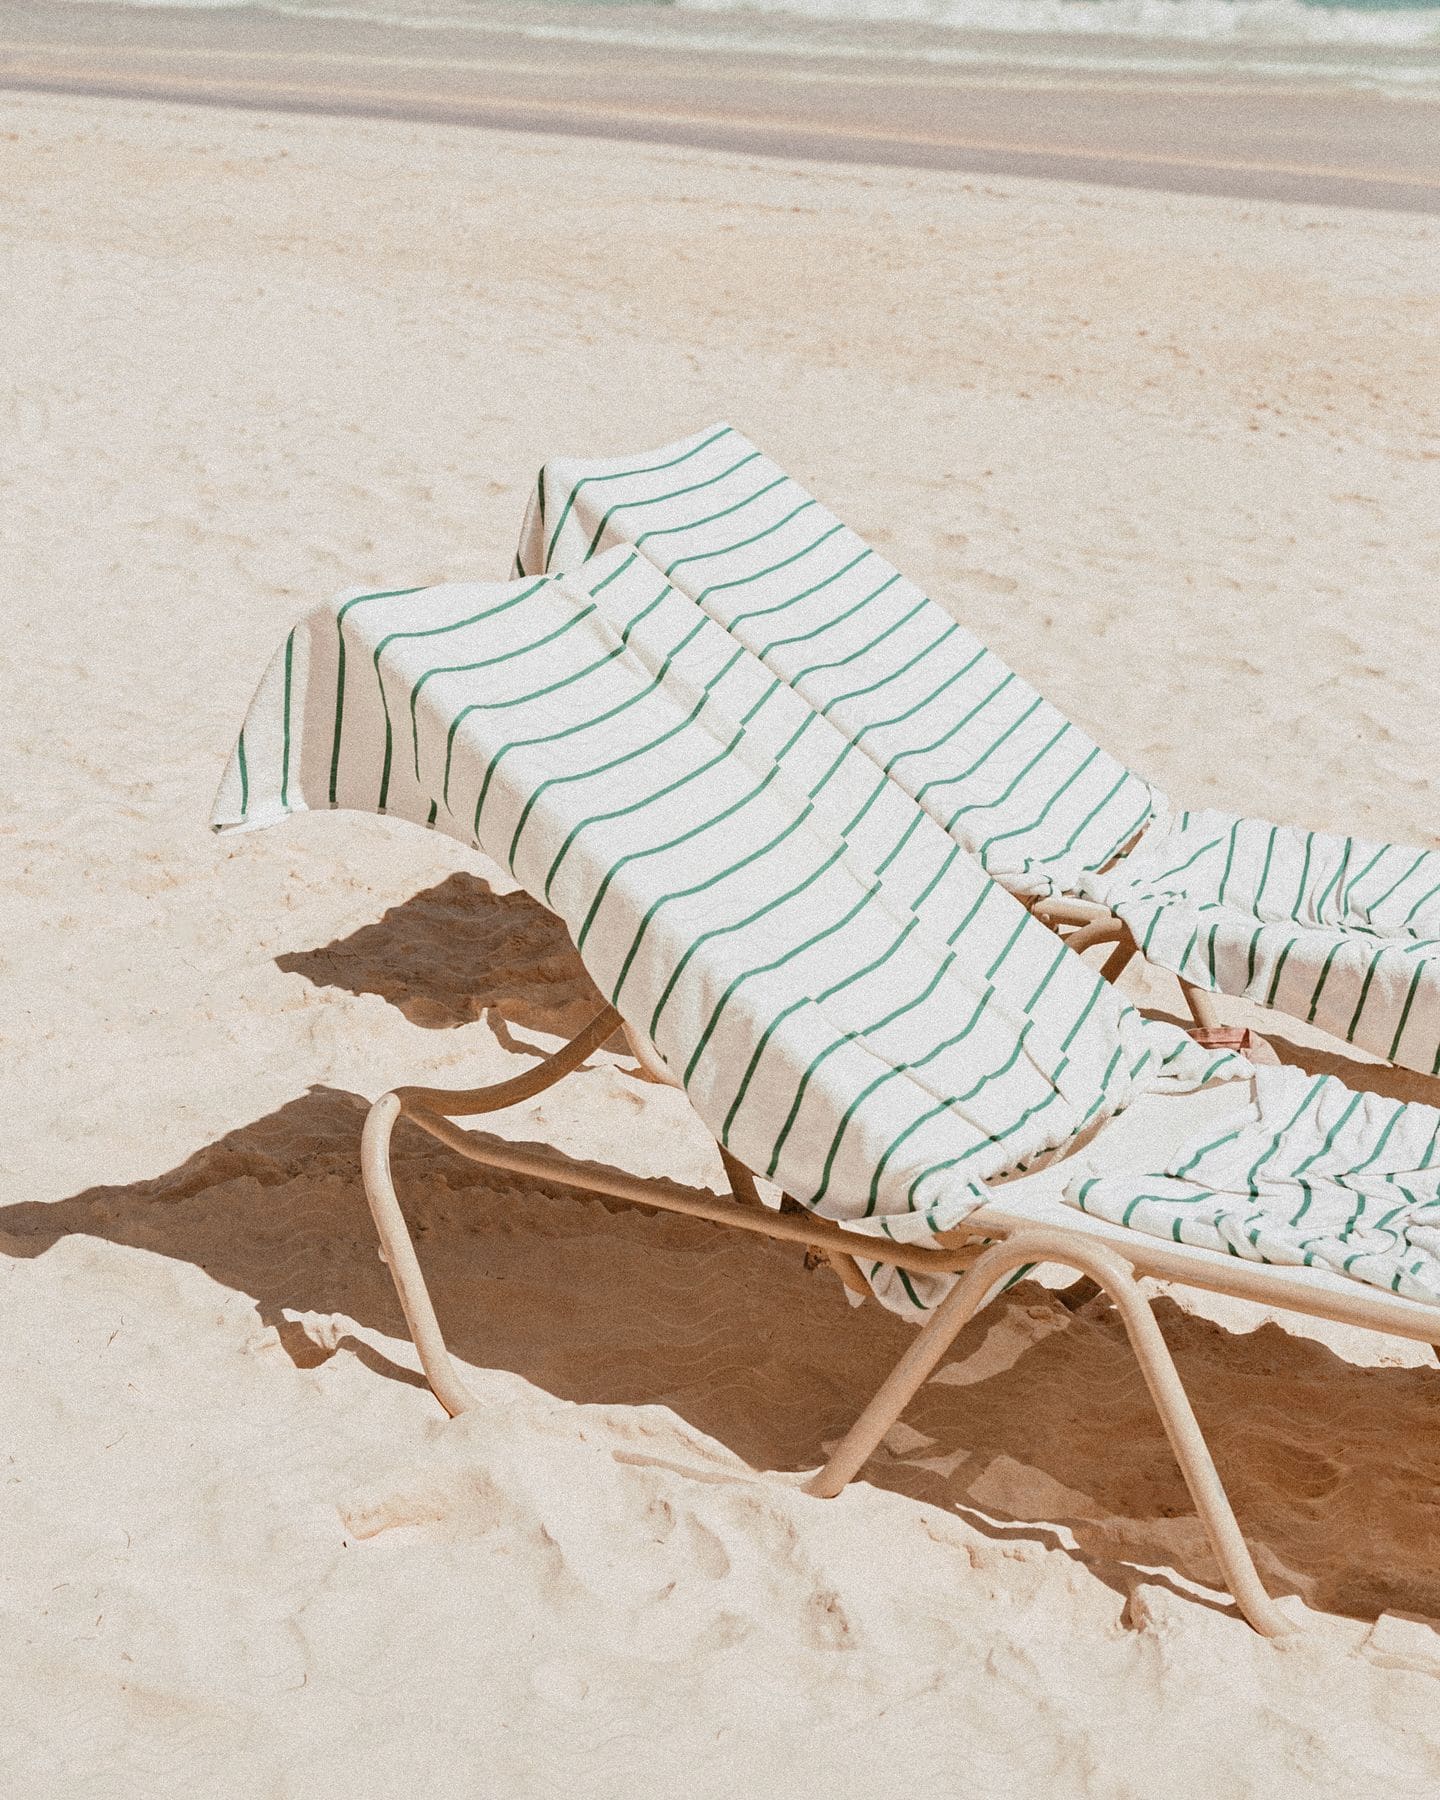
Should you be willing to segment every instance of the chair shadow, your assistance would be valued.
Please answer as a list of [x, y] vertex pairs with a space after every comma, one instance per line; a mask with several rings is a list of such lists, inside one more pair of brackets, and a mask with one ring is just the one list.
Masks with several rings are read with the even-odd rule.
[[1264, 1033], [1281, 1063], [1297, 1067], [1309, 1075], [1331, 1074], [1353, 1090], [1370, 1092], [1383, 1097], [1440, 1108], [1440, 1078], [1405, 1068], [1360, 1060], [1341, 1049], [1299, 1044], [1272, 1030]]
[[380, 919], [322, 947], [280, 956], [275, 963], [282, 971], [299, 974], [319, 987], [337, 988], [354, 994], [375, 993], [392, 1004], [411, 1022], [427, 1028], [451, 1028], [493, 1013], [514, 1026], [560, 1035], [576, 1033], [603, 1005], [561, 921], [522, 892], [498, 893], [476, 875], [460, 871], [387, 911]]
[[[557, 1396], [584, 1404], [665, 1405], [760, 1469], [815, 1467], [912, 1340], [912, 1327], [873, 1304], [853, 1310], [829, 1271], [807, 1272], [797, 1248], [476, 1168], [407, 1126], [395, 1136], [395, 1175], [452, 1349], [471, 1365], [510, 1370]], [[1057, 1295], [1026, 1283], [967, 1329], [942, 1373], [921, 1391], [905, 1416], [908, 1433], [869, 1464], [862, 1479], [964, 1517], [996, 1539], [1049, 1543], [1076, 1557], [1128, 1599], [1156, 1564], [1212, 1586], [1219, 1579], [1117, 1317], [1101, 1299], [1070, 1310]], [[1429, 1556], [1440, 1467], [1434, 1371], [1353, 1367], [1319, 1344], [1267, 1326], [1240, 1337], [1162, 1300], [1157, 1312], [1244, 1526], [1275, 1591], [1300, 1591], [1313, 1606], [1370, 1620], [1384, 1610], [1440, 1620], [1440, 1569]], [[77, 1232], [193, 1263], [228, 1288], [250, 1296], [300, 1367], [350, 1349], [380, 1376], [416, 1384], [418, 1377], [345, 1326], [403, 1339], [405, 1327], [370, 1225], [357, 1163], [363, 1099], [319, 1087], [206, 1147], [158, 1178], [0, 1210], [0, 1251], [28, 1259]], [[987, 1357], [956, 1383], [953, 1367], [984, 1344]], [[340, 1335], [305, 1327], [315, 1315], [340, 1315]]]
[[[1270, 1046], [1280, 1064], [1296, 1067], [1309, 1075], [1332, 1074], [1352, 1090], [1370, 1092], [1379, 1096], [1440, 1107], [1440, 1077], [1355, 1056], [1337, 1038], [1323, 1045], [1301, 1042], [1287, 1035], [1285, 1015], [1250, 1005], [1241, 1019], [1239, 1007], [1234, 1008], [1236, 1023], [1245, 1023]], [[1175, 1008], [1146, 1003], [1142, 1006], [1146, 1015], [1186, 1029], [1194, 1022]]]

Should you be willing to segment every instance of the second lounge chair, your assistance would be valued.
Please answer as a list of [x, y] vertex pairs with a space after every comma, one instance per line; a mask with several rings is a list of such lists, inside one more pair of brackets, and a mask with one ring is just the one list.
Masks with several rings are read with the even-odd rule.
[[1121, 945], [1107, 966], [1113, 978], [1136, 951], [1179, 977], [1198, 1023], [1217, 1025], [1213, 994], [1244, 996], [1302, 1019], [1381, 1058], [1429, 1074], [1440, 1074], [1440, 854], [1285, 826], [1211, 810], [1181, 810], [1095, 743], [736, 431], [721, 424], [650, 454], [603, 461], [560, 458], [545, 464], [521, 537], [516, 573], [567, 570], [607, 546], [626, 541], [840, 729], [995, 877], [1055, 927], [1082, 928], [1094, 942], [1107, 921]]

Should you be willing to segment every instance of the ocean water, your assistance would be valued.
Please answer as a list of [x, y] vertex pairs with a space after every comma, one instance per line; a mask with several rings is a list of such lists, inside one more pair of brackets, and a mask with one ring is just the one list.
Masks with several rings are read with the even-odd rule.
[[[1125, 36], [1197, 43], [1342, 44], [1408, 47], [1432, 45], [1440, 55], [1440, 0], [787, 0], [764, 9], [827, 20], [912, 22], [940, 28], [1029, 33]], [[676, 0], [683, 9], [719, 13], [754, 11], [744, 0]]]
[[860, 58], [882, 52], [931, 62], [968, 65], [1014, 63], [1053, 69], [1246, 74], [1363, 85], [1417, 97], [1440, 94], [1440, 0], [554, 0], [338, 0], [61, 0], [61, 4], [262, 13], [452, 34], [512, 32], [535, 38], [692, 45], [701, 48]]

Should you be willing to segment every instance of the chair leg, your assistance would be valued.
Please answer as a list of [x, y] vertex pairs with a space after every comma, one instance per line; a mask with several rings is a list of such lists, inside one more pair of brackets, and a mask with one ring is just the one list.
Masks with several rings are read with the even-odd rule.
[[1181, 986], [1186, 1002], [1197, 1025], [1206, 1029], [1215, 1028], [1221, 1023], [1213, 995], [1181, 978]]
[[381, 1245], [381, 1255], [390, 1270], [410, 1333], [431, 1390], [451, 1417], [475, 1408], [479, 1403], [462, 1381], [449, 1354], [393, 1184], [389, 1164], [389, 1147], [394, 1126], [402, 1111], [397, 1095], [385, 1094], [371, 1106], [362, 1135], [361, 1156], [363, 1184]]
[[1118, 981], [1130, 963], [1138, 953], [1138, 948], [1127, 931], [1126, 935], [1119, 941], [1102, 966], [1101, 972], [1103, 979], [1112, 984]]
[[756, 1187], [754, 1178], [750, 1171], [717, 1141], [717, 1149], [733, 1195], [739, 1203], [757, 1207], [763, 1205]]
[[836, 1496], [865, 1463], [921, 1385], [933, 1373], [959, 1333], [1009, 1272], [1026, 1263], [1053, 1262], [1072, 1267], [1096, 1281], [1114, 1300], [1189, 1491], [1230, 1590], [1244, 1616], [1262, 1636], [1281, 1636], [1297, 1629], [1265, 1591], [1165, 1341], [1130, 1266], [1107, 1245], [1079, 1243], [1075, 1234], [1037, 1228], [1023, 1231], [987, 1249], [949, 1293], [825, 1465], [807, 1485], [806, 1492], [825, 1498]]
[[381, 1245], [381, 1258], [389, 1266], [410, 1332], [432, 1392], [452, 1417], [479, 1404], [460, 1378], [449, 1355], [395, 1190], [390, 1169], [390, 1145], [395, 1123], [408, 1110], [414, 1121], [445, 1143], [451, 1136], [445, 1120], [506, 1109], [549, 1088], [579, 1067], [623, 1026], [618, 1012], [606, 1005], [568, 1042], [517, 1077], [476, 1089], [456, 1090], [411, 1086], [383, 1096], [371, 1106], [361, 1138], [362, 1181]]
[[[964, 1325], [980, 1310], [1007, 1274], [1027, 1263], [1054, 1262], [1092, 1277], [1114, 1300], [1185, 1480], [1230, 1590], [1245, 1617], [1261, 1635], [1280, 1636], [1296, 1629], [1263, 1587], [1164, 1339], [1129, 1264], [1106, 1244], [1083, 1242], [1072, 1232], [1037, 1227], [1026, 1229], [983, 1251], [951, 1290], [821, 1471], [805, 1487], [820, 1498], [837, 1495], [868, 1459], [920, 1386], [934, 1371]], [[390, 1137], [403, 1109], [400, 1097], [390, 1092], [371, 1105], [362, 1136], [361, 1163], [366, 1196], [407, 1324], [429, 1385], [451, 1417], [479, 1406], [451, 1360], [394, 1187], [389, 1165]]]
[[[806, 1251], [806, 1268], [828, 1264], [846, 1288], [863, 1298], [869, 1296], [870, 1290], [854, 1259], [834, 1249], [817, 1249], [812, 1247]], [[738, 1201], [757, 1207], [762, 1206], [752, 1173], [717, 1140], [717, 1148], [733, 1194]]]

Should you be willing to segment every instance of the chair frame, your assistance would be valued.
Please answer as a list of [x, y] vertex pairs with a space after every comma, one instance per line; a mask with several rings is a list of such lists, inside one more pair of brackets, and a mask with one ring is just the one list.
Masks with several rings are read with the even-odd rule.
[[404, 1117], [465, 1158], [482, 1165], [795, 1243], [830, 1264], [848, 1288], [868, 1294], [854, 1254], [910, 1270], [960, 1276], [843, 1439], [803, 1490], [816, 1497], [835, 1498], [860, 1470], [966, 1326], [1014, 1271], [1040, 1262], [1065, 1266], [1094, 1281], [1115, 1305], [1224, 1579], [1242, 1615], [1262, 1636], [1280, 1637], [1298, 1628], [1265, 1590], [1141, 1280], [1149, 1276], [1434, 1344], [1440, 1343], [1440, 1312], [1353, 1284], [1354, 1292], [1319, 1287], [1302, 1302], [1295, 1292], [1295, 1274], [1126, 1233], [1123, 1252], [1108, 1235], [1005, 1213], [1003, 1191], [932, 1248], [858, 1235], [786, 1198], [779, 1211], [762, 1203], [753, 1175], [719, 1145], [731, 1196], [707, 1198], [669, 1181], [648, 1179], [460, 1128], [453, 1119], [505, 1110], [559, 1083], [620, 1032], [648, 1077], [677, 1086], [647, 1044], [629, 1032], [619, 1014], [608, 1005], [572, 1039], [518, 1077], [471, 1090], [399, 1087], [373, 1102], [362, 1135], [362, 1174], [370, 1210], [425, 1377], [440, 1404], [452, 1417], [479, 1407], [447, 1348], [390, 1173], [390, 1145], [395, 1125]]
[[[1079, 952], [1106, 943], [1115, 945], [1101, 969], [1102, 977], [1112, 984], [1117, 982], [1131, 961], [1142, 954], [1127, 924], [1101, 903], [1063, 896], [1035, 900], [1029, 908], [1035, 916], [1062, 937], [1069, 947]], [[1217, 1028], [1221, 1023], [1214, 993], [1177, 976], [1195, 1026], [1205, 1030]]]

